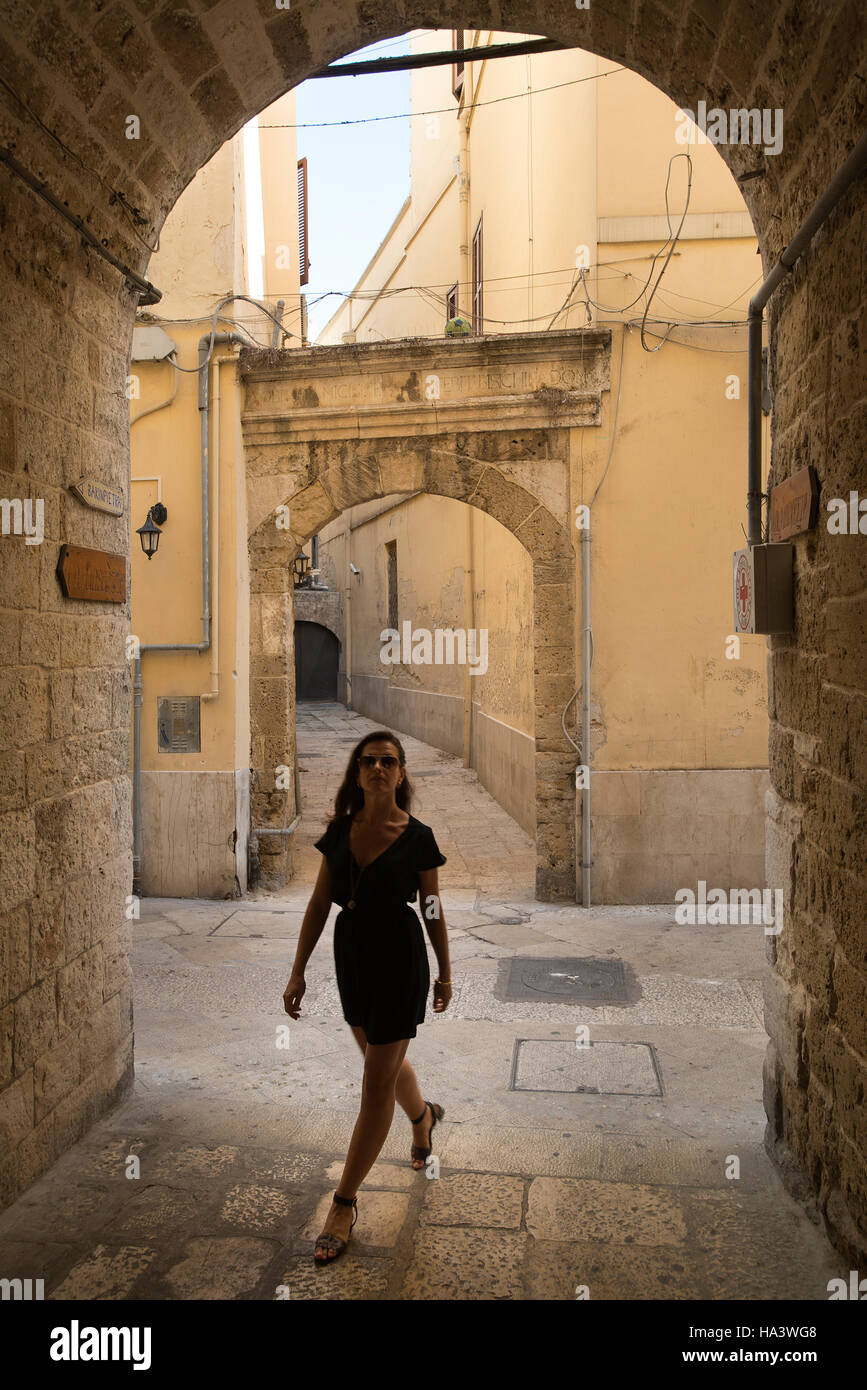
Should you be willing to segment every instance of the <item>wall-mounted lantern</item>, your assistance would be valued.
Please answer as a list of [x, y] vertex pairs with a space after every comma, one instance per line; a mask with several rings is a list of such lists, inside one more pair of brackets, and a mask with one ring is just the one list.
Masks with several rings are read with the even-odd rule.
[[155, 503], [148, 512], [145, 524], [136, 530], [140, 537], [143, 551], [149, 559], [156, 553], [161, 533], [160, 526], [164, 524], [167, 519], [167, 510], [162, 503]]
[[306, 586], [308, 578], [308, 572], [311, 562], [309, 557], [302, 551], [295, 559], [293, 563], [294, 583], [296, 587]]

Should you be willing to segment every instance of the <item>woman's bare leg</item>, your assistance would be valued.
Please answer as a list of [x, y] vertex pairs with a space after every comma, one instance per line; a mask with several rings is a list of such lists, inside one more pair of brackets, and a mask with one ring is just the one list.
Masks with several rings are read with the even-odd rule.
[[[353, 1132], [343, 1172], [337, 1190], [341, 1196], [350, 1197], [355, 1195], [380, 1153], [391, 1126], [394, 1112], [396, 1079], [410, 1039], [403, 1039], [387, 1044], [366, 1044], [361, 1108]], [[353, 1209], [333, 1203], [323, 1230], [346, 1239], [354, 1216]], [[326, 1252], [331, 1258], [336, 1252]]]
[[[420, 1122], [413, 1124], [413, 1143], [421, 1147], [429, 1147], [429, 1136], [432, 1125], [432, 1117], [422, 1097], [415, 1071], [405, 1056], [399, 1071], [395, 1086], [395, 1098], [412, 1123], [421, 1117]], [[366, 1053], [367, 1041], [363, 1028], [359, 1026], [349, 1026], [362, 1053]], [[423, 1161], [413, 1161], [413, 1166], [418, 1170], [424, 1167]]]

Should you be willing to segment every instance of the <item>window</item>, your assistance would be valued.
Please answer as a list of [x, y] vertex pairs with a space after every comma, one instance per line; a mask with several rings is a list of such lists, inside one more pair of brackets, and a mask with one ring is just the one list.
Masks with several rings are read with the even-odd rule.
[[309, 280], [309, 274], [310, 262], [308, 258], [308, 200], [307, 177], [307, 161], [306, 157], [298, 161], [297, 168], [298, 192], [299, 259], [300, 269], [300, 285], [306, 285]]
[[386, 542], [387, 568], [387, 591], [388, 613], [387, 626], [396, 631], [398, 630], [398, 590], [396, 541]]
[[447, 321], [457, 316], [458, 312], [458, 284], [456, 283], [447, 291], [446, 302], [446, 317]]
[[[452, 91], [456, 99], [460, 101], [463, 89], [464, 75], [464, 60], [459, 60], [452, 64]], [[459, 52], [464, 46], [464, 30], [452, 30], [452, 49]]]
[[473, 238], [472, 251], [472, 328], [473, 334], [482, 334], [484, 330], [483, 303], [483, 241], [482, 218], [481, 215]]

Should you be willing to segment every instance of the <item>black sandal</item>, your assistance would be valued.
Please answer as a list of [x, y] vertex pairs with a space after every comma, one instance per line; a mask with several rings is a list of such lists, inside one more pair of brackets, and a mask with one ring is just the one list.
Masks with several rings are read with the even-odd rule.
[[[442, 1106], [426, 1101], [425, 1108], [417, 1120], [410, 1123], [419, 1124], [423, 1119], [429, 1107], [434, 1117], [428, 1135], [429, 1141], [438, 1119], [442, 1119], [444, 1115], [444, 1110]], [[431, 1147], [426, 1148], [413, 1144], [411, 1148], [411, 1160], [419, 1160], [424, 1161], [433, 1152]], [[421, 1171], [420, 1168], [414, 1171]]]
[[[323, 1232], [317, 1240], [313, 1257], [315, 1262], [321, 1264], [331, 1264], [346, 1249], [348, 1241], [331, 1233]], [[333, 1201], [339, 1205], [355, 1207], [355, 1215], [350, 1227], [350, 1233], [358, 1218], [357, 1207], [357, 1197], [349, 1199], [340, 1196], [335, 1192]], [[316, 1249], [321, 1248], [328, 1250], [335, 1250], [335, 1255], [316, 1256]]]

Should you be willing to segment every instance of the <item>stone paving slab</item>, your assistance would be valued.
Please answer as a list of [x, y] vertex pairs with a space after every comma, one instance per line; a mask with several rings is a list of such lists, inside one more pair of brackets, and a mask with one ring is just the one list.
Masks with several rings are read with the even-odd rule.
[[[357, 1220], [351, 1235], [356, 1247], [367, 1253], [392, 1248], [398, 1239], [405, 1222], [409, 1208], [409, 1197], [407, 1193], [387, 1191], [373, 1191], [362, 1185], [357, 1198]], [[329, 1191], [323, 1195], [314, 1212], [298, 1236], [302, 1242], [315, 1244], [315, 1240], [322, 1231], [332, 1203], [333, 1191]]]
[[59, 1300], [122, 1300], [128, 1298], [139, 1278], [158, 1255], [158, 1249], [153, 1246], [130, 1244], [108, 1245], [98, 1244], [83, 1256], [57, 1286], [47, 1291], [52, 1298]]
[[243, 1297], [258, 1283], [263, 1271], [274, 1259], [275, 1246], [264, 1240], [247, 1237], [228, 1236], [223, 1238], [201, 1238], [190, 1241], [184, 1250], [183, 1257], [164, 1276], [174, 1299], [223, 1300]]
[[709, 1283], [703, 1271], [691, 1258], [689, 1252], [666, 1246], [658, 1248], [642, 1246], [638, 1260], [634, 1249], [591, 1242], [564, 1242], [535, 1240], [529, 1249], [526, 1298], [537, 1301], [560, 1300], [622, 1301], [645, 1300], [695, 1300], [709, 1297]]
[[290, 1299], [313, 1300], [357, 1300], [370, 1301], [387, 1299], [393, 1262], [387, 1259], [360, 1256], [350, 1245], [339, 1258], [340, 1270], [318, 1266], [309, 1255], [298, 1255], [288, 1261], [280, 1281], [281, 1286]]
[[529, 1238], [525, 1231], [504, 1231], [481, 1227], [430, 1226], [418, 1228], [415, 1236], [412, 1261], [403, 1277], [400, 1298], [410, 1300], [509, 1300], [523, 1297], [523, 1272]]
[[421, 1225], [484, 1227], [500, 1229], [521, 1229], [525, 1183], [520, 1177], [486, 1174], [442, 1174], [439, 1179], [425, 1179], [424, 1203], [419, 1218]]
[[542, 1240], [586, 1241], [641, 1246], [683, 1246], [687, 1235], [683, 1206], [670, 1189], [617, 1182], [600, 1182], [589, 1179], [565, 1179], [538, 1177], [531, 1183], [528, 1196], [527, 1229], [535, 1238]]
[[776, 1202], [740, 1190], [738, 1183], [730, 1182], [725, 1192], [685, 1191], [681, 1197], [693, 1247], [705, 1271], [709, 1299], [827, 1299], [827, 1283], [841, 1262], [830, 1250], [824, 1237], [791, 1204], [780, 1186], [775, 1193]]

